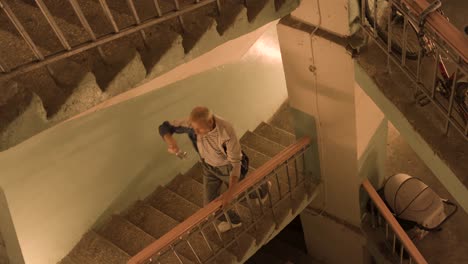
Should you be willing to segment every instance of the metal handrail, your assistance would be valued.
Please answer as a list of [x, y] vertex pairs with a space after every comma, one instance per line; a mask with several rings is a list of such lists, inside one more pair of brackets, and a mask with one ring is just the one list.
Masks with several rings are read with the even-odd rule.
[[[139, 264], [146, 263], [154, 256], [168, 248], [170, 248], [177, 255], [174, 249], [173, 243], [177, 242], [179, 239], [192, 230], [197, 229], [201, 223], [208, 219], [222, 209], [222, 200], [223, 196], [221, 195], [220, 197], [208, 204], [164, 235], [137, 254], [130, 259], [126, 264]], [[252, 173], [238, 184], [233, 191], [233, 197], [238, 198], [241, 194], [245, 193], [254, 186], [265, 180], [266, 176], [275, 171], [280, 165], [284, 164], [298, 153], [305, 150], [312, 140], [308, 137], [303, 137], [293, 144], [283, 150]]]
[[[423, 28], [418, 30], [428, 38], [434, 46], [435, 51], [432, 80], [432, 84], [428, 85], [421, 81], [421, 73], [422, 57], [426, 55], [423, 48], [418, 52], [416, 70], [409, 67], [406, 59], [407, 49], [406, 45], [408, 41], [408, 32], [411, 25], [418, 25], [421, 18], [418, 16], [423, 12], [423, 8], [427, 8], [429, 4], [423, 0], [388, 0], [389, 6], [399, 11], [403, 16], [403, 39], [402, 54], [400, 55], [393, 51], [393, 38], [391, 18], [391, 12], [388, 12], [388, 28], [386, 39], [381, 39], [377, 33], [380, 29], [376, 23], [377, 19], [374, 19], [373, 24], [369, 25], [365, 22], [367, 4], [366, 0], [361, 0], [361, 26], [368, 35], [373, 38], [378, 47], [387, 54], [387, 67], [390, 72], [390, 66], [393, 62], [407, 76], [417, 89], [418, 93], [426, 100], [434, 105], [437, 110], [445, 118], [443, 126], [444, 132], [447, 136], [450, 127], [455, 128], [467, 142], [468, 140], [468, 118], [464, 117], [464, 113], [456, 115], [454, 110], [456, 106], [454, 100], [456, 92], [454, 87], [463, 75], [468, 76], [468, 65], [465, 60], [468, 55], [468, 39], [462, 35], [462, 33], [452, 25], [440, 14], [436, 12], [430, 13], [426, 16], [427, 23], [423, 23]], [[437, 81], [437, 72], [442, 55], [446, 56], [448, 61], [454, 66], [455, 70], [451, 84], [448, 88], [449, 98], [443, 99], [436, 95]], [[374, 13], [378, 9], [374, 5]]]
[[[432, 30], [437, 33], [440, 38], [441, 38], [455, 50], [458, 52], [465, 62], [468, 62], [468, 38], [452, 24], [439, 13], [437, 12], [433, 12], [427, 15], [427, 23]], [[420, 15], [431, 5], [426, 0], [402, 0], [402, 2], [408, 6], [416, 15]]]
[[[422, 255], [415, 245], [390, 211], [372, 185], [367, 178], [362, 182], [362, 186], [367, 193], [372, 201], [373, 205], [375, 205], [380, 212], [380, 213], [401, 242], [403, 247], [409, 254], [411, 256], [410, 263], [414, 260], [418, 264], [426, 264], [428, 263]], [[400, 259], [402, 263], [402, 260], [403, 253], [400, 249]]]

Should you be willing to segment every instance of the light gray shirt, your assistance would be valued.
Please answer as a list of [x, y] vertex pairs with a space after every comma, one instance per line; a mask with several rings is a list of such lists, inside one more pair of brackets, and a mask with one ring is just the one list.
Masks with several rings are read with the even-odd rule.
[[[197, 145], [200, 156], [207, 164], [217, 167], [231, 164], [232, 166], [231, 176], [240, 177], [242, 156], [241, 145], [234, 129], [230, 123], [219, 116], [215, 115], [215, 128], [204, 136], [197, 135]], [[174, 126], [189, 126], [188, 118], [183, 120], [176, 120], [169, 123]], [[225, 151], [223, 146], [227, 147]]]

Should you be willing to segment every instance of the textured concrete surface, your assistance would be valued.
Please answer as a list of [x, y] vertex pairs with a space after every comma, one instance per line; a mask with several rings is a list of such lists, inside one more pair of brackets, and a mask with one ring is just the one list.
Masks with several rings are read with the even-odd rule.
[[[468, 263], [468, 214], [460, 207], [458, 212], [449, 220], [444, 224], [442, 231], [428, 234], [423, 240], [416, 242], [416, 245], [428, 262], [432, 264], [455, 264]], [[388, 144], [388, 158], [386, 164], [386, 169], [387, 177], [402, 172], [419, 178], [434, 190], [441, 198], [445, 198], [456, 202], [450, 194], [444, 187], [438, 179], [417, 155], [393, 126], [389, 122]]]
[[[103, 58], [93, 49], [70, 57], [67, 61], [77, 63], [78, 68], [64, 65], [58, 62], [52, 64], [52, 75], [41, 68], [15, 78], [17, 82], [31, 93], [36, 93], [41, 100], [50, 122], [46, 122], [45, 126], [36, 126], [35, 120], [28, 121], [28, 115], [21, 115], [26, 109], [27, 101], [20, 104], [2, 104], [2, 110], [22, 124], [10, 126], [7, 134], [15, 133], [17, 127], [22, 128], [17, 132], [23, 136], [14, 138], [3, 136], [4, 144], [0, 145], [2, 151], [9, 148], [41, 131], [90, 108], [96, 104], [151, 80], [183, 63], [190, 61], [225, 42], [254, 30], [277, 18], [284, 16], [298, 5], [298, 0], [284, 1], [249, 1], [245, 8], [242, 2], [228, 0], [220, 1], [223, 11], [218, 15], [215, 2], [183, 15], [183, 25], [176, 17], [102, 46]], [[27, 0], [12, 0], [8, 3], [42, 53], [46, 55], [54, 54], [64, 49], [35, 3]], [[8, 70], [36, 59], [13, 26], [2, 12], [0, 16], [0, 54]], [[54, 0], [46, 0], [45, 4], [72, 47], [88, 42], [91, 38], [79, 21], [70, 5], [66, 2]], [[98, 1], [93, 0], [78, 1], [82, 10], [97, 38], [114, 32]], [[126, 1], [113, 1], [109, 4], [110, 12], [120, 30], [134, 25], [136, 21]], [[154, 1], [134, 1], [137, 14], [142, 21], [155, 17]], [[174, 1], [161, 1], [162, 14], [173, 12], [175, 8]], [[181, 1], [180, 8], [192, 5], [194, 1]], [[13, 122], [9, 119], [0, 120], [8, 125]], [[142, 34], [146, 35], [146, 42], [143, 41]]]

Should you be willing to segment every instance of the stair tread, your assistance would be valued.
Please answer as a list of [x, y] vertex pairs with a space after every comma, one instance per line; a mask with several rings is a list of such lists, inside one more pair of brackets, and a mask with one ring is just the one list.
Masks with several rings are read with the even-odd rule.
[[86, 234], [83, 237], [70, 253], [70, 257], [74, 259], [79, 263], [114, 264], [126, 264], [130, 257], [129, 255], [119, 248], [93, 231], [91, 231]]
[[159, 238], [176, 226], [179, 222], [168, 216], [157, 209], [142, 201], [137, 201], [132, 207], [125, 216], [129, 221], [143, 230], [150, 235], [157, 239]]
[[[168, 232], [173, 228], [179, 224], [179, 222], [170, 217], [149, 205], [139, 200], [126, 215], [128, 220], [149, 234], [156, 238], [159, 238]], [[201, 234], [194, 232], [187, 239], [195, 249], [197, 253], [202, 260], [208, 259], [212, 254]], [[196, 262], [196, 259], [192, 252], [186, 243], [179, 243], [176, 249], [182, 253], [186, 257]], [[213, 241], [209, 241], [211, 246], [215, 251], [220, 248]], [[225, 259], [233, 259], [233, 256], [225, 254], [220, 257], [224, 257]]]
[[264, 154], [270, 157], [273, 157], [286, 147], [284, 147], [278, 144], [259, 135], [249, 131], [247, 131], [242, 137], [240, 141], [242, 145], [243, 144]]
[[[36, 45], [40, 46], [45, 55], [52, 54], [65, 49], [62, 45], [44, 16], [40, 10], [36, 5], [30, 5], [20, 1], [7, 1], [10, 7], [17, 17]], [[87, 41], [90, 39], [84, 29], [75, 25], [71, 24], [64, 20], [56, 17], [53, 18], [67, 40], [71, 47]]]
[[253, 132], [257, 134], [277, 143], [285, 147], [286, 147], [292, 144], [296, 141], [295, 136], [295, 135], [281, 129], [268, 124], [264, 122], [262, 122]]
[[[25, 41], [18, 35], [13, 33], [15, 29], [13, 27], [7, 20], [0, 15], [0, 24], [2, 25], [0, 28], [0, 53], [1, 57], [2, 65], [8, 69], [10, 69], [22, 64], [33, 61], [37, 59], [34, 54], [27, 45]], [[16, 52], [9, 52], [13, 50]]]
[[203, 198], [204, 194], [203, 185], [199, 183], [189, 176], [187, 175], [180, 174], [173, 179], [166, 187], [174, 192], [179, 194], [187, 200], [190, 201], [200, 207], [204, 207], [204, 203]]
[[[160, 186], [153, 194], [149, 196], [146, 200], [149, 204], [167, 215], [180, 222], [184, 221], [186, 219], [198, 211], [201, 208], [189, 201], [188, 201], [179, 195], [168, 189]], [[178, 210], [174, 210], [175, 207]]]
[[276, 112], [268, 123], [275, 127], [276, 127], [291, 133], [294, 134], [294, 125], [290, 108], [288, 101], [285, 101]]
[[150, 244], [156, 239], [149, 235], [122, 217], [115, 214], [108, 223], [98, 230], [99, 234], [123, 250], [131, 256], [135, 255], [143, 249]]

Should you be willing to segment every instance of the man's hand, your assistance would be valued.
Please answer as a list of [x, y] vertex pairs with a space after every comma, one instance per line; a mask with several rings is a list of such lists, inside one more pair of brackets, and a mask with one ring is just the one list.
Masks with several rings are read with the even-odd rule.
[[175, 139], [169, 134], [168, 134], [164, 136], [165, 143], [166, 142], [168, 145], [168, 152], [172, 154], [177, 154], [179, 151], [180, 150]]
[[176, 144], [174, 145], [169, 145], [168, 148], [168, 152], [172, 154], [177, 154], [179, 151], [180, 150], [178, 146]]

